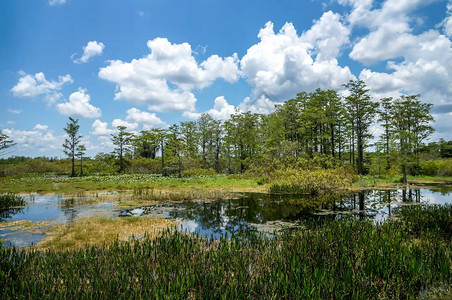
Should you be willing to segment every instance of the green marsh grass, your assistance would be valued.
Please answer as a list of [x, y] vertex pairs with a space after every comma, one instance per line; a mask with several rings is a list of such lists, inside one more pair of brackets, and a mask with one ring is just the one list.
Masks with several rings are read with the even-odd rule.
[[15, 195], [16, 194], [10, 193], [6, 193], [8, 194], [1, 194], [0, 197], [0, 210], [3, 209], [8, 209], [8, 208], [24, 206], [26, 205], [26, 203], [23, 197]]
[[142, 188], [138, 188], [133, 190], [132, 197], [134, 200], [149, 201], [177, 201], [206, 200], [211, 200], [226, 199], [238, 196], [236, 194], [222, 190], [213, 190], [191, 189], [183, 191], [166, 191], [151, 189]]
[[116, 241], [111, 244], [62, 252], [50, 250], [44, 252], [33, 249], [22, 250], [11, 248], [0, 248], [0, 298], [113, 298], [234, 299], [241, 298], [264, 299], [396, 299], [417, 298], [429, 291], [439, 291], [452, 283], [452, 248], [450, 243], [443, 239], [443, 229], [427, 234], [421, 225], [418, 231], [410, 230], [416, 222], [429, 219], [430, 208], [411, 212], [418, 216], [407, 223], [396, 220], [381, 224], [349, 218], [338, 220], [307, 223], [305, 227], [269, 236], [257, 233], [247, 234], [237, 234], [217, 240], [166, 230], [159, 237], [125, 242]]
[[223, 175], [191, 177], [185, 178], [167, 177], [163, 177], [159, 175], [137, 174], [126, 174], [120, 175], [74, 177], [50, 175], [33, 176], [16, 178], [12, 177], [0, 178], [0, 192], [6, 192], [25, 193], [30, 192], [75, 194], [92, 191], [121, 191], [139, 189], [183, 190], [192, 189], [217, 190], [220, 189], [233, 192], [265, 192], [267, 187], [257, 184], [255, 179], [245, 178], [238, 176], [229, 176]]

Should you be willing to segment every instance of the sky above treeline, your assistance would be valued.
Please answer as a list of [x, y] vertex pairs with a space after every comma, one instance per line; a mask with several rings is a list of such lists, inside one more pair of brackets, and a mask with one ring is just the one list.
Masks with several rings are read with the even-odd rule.
[[217, 119], [225, 119], [236, 110], [266, 113], [273, 111], [274, 105], [295, 97], [298, 92], [332, 88], [343, 94], [342, 85], [350, 80], [364, 80], [375, 99], [403, 94], [420, 94], [422, 101], [434, 104], [435, 132], [431, 140], [452, 139], [452, 1], [438, 0], [281, 0], [277, 1], [195, 0], [1, 0], [0, 5], [0, 78], [1, 108], [0, 129], [18, 143], [7, 156], [63, 156], [64, 129], [69, 116], [78, 118], [89, 154], [112, 151], [111, 136], [117, 126], [122, 125], [135, 132], [151, 128], [163, 128], [180, 121], [194, 120], [201, 114], [207, 112]]

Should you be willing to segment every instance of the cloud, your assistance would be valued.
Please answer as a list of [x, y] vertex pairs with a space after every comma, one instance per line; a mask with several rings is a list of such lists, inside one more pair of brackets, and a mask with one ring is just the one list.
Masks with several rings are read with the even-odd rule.
[[57, 81], [48, 81], [45, 77], [44, 73], [40, 72], [33, 75], [27, 74], [23, 74], [16, 85], [11, 89], [11, 91], [15, 97], [29, 98], [33, 98], [39, 96], [44, 96], [44, 98], [48, 103], [52, 103], [62, 97], [62, 95], [59, 91], [61, 90], [63, 85], [67, 83], [72, 83], [73, 81], [70, 75], [59, 76]]
[[32, 129], [35, 130], [42, 131], [46, 131], [48, 130], [48, 126], [46, 125], [36, 124], [34, 128]]
[[448, 36], [449, 38], [452, 37], [452, 1], [450, 0], [449, 1], [446, 7], [447, 10], [445, 19], [441, 22], [440, 26], [443, 28], [444, 34]]
[[115, 130], [114, 129], [110, 129], [108, 128], [108, 124], [107, 122], [103, 122], [98, 119], [97, 119], [93, 122], [92, 127], [91, 135], [92, 134], [98, 136], [108, 136], [114, 133], [115, 133]]
[[21, 114], [22, 112], [22, 110], [18, 110], [9, 108], [8, 111], [9, 113], [14, 114]]
[[58, 5], [62, 5], [66, 3], [66, 0], [50, 0], [48, 1], [49, 5], [53, 6]]
[[57, 150], [62, 152], [62, 144], [64, 140], [62, 136], [55, 136], [52, 131], [49, 131], [48, 128], [45, 129], [41, 127], [40, 129], [27, 130], [5, 129], [2, 132], [6, 134], [13, 140], [18, 144], [14, 149], [14, 154], [16, 155], [23, 151], [27, 151], [31, 150], [35, 153], [38, 152], [44, 155], [48, 155], [48, 153]]
[[86, 46], [83, 47], [83, 55], [78, 59], [73, 60], [74, 63], [85, 63], [89, 61], [90, 59], [94, 57], [102, 54], [105, 47], [103, 43], [95, 41], [89, 41]]
[[[230, 115], [235, 113], [237, 108], [235, 106], [228, 103], [224, 96], [218, 96], [214, 101], [214, 106], [213, 108], [206, 111], [204, 112], [210, 114], [214, 119], [221, 120], [225, 120], [229, 119]], [[200, 117], [202, 113], [190, 112], [184, 112], [182, 116], [193, 119], [196, 119]]]
[[[246, 80], [251, 86], [255, 97], [262, 95], [273, 101], [282, 101], [294, 97], [299, 91], [311, 91], [317, 88], [330, 88], [337, 89], [349, 80], [354, 78], [349, 68], [339, 66], [337, 60], [334, 56], [338, 55], [342, 47], [348, 43], [349, 31], [340, 23], [340, 16], [331, 12], [326, 12], [311, 28], [301, 36], [298, 35], [292, 23], [286, 23], [277, 34], [273, 30], [273, 22], [268, 22], [260, 31], [258, 35], [260, 42], [249, 48], [240, 63], [241, 69]], [[330, 35], [339, 35], [334, 37]]]
[[[452, 47], [451, 40], [437, 30], [433, 29], [422, 32], [415, 33], [415, 10], [432, 2], [418, 0], [412, 1], [386, 0], [379, 9], [373, 9], [369, 6], [359, 8], [359, 14], [365, 19], [361, 21], [356, 17], [350, 18], [356, 14], [357, 4], [349, 17], [352, 25], [366, 27], [370, 32], [357, 42], [350, 53], [351, 58], [365, 64], [370, 65], [376, 63], [387, 62], [387, 72], [375, 71], [369, 67], [362, 70], [359, 77], [367, 83], [375, 97], [397, 96], [401, 94], [421, 94], [422, 101], [431, 102], [437, 105], [451, 103], [450, 96], [452, 92]], [[452, 9], [450, 2], [446, 8]]]
[[264, 114], [268, 114], [274, 111], [275, 109], [275, 105], [277, 104], [281, 104], [281, 102], [275, 102], [266, 97], [264, 94], [263, 94], [253, 100], [250, 99], [252, 98], [246, 97], [243, 101], [243, 102], [239, 104], [239, 109], [242, 111], [249, 111], [253, 113]]
[[335, 59], [338, 57], [342, 48], [349, 43], [350, 30], [342, 24], [340, 15], [332, 12], [332, 10], [324, 13], [320, 19], [314, 22], [314, 24], [309, 30], [302, 34], [301, 40], [307, 42], [312, 48], [313, 54], [317, 54], [316, 61]]
[[121, 119], [115, 119], [112, 121], [112, 125], [115, 129], [116, 128], [119, 126], [123, 126], [127, 128], [127, 130], [136, 130], [134, 129], [138, 128], [139, 124], [136, 122], [131, 123]]
[[134, 108], [132, 108], [127, 111], [126, 121], [132, 121], [133, 123], [132, 124], [140, 123], [141, 124], [147, 129], [154, 127], [162, 126], [165, 127], [168, 125], [160, 119], [155, 113], [151, 113], [143, 111], [138, 110], [140, 109]]
[[70, 116], [77, 116], [85, 118], [97, 118], [101, 116], [101, 110], [98, 108], [90, 104], [90, 96], [85, 89], [79, 88], [77, 92], [72, 93], [69, 97], [69, 102], [61, 103], [57, 104], [57, 110], [62, 114]]
[[119, 60], [111, 61], [109, 65], [99, 70], [99, 78], [118, 84], [115, 100], [124, 99], [140, 105], [146, 105], [149, 110], [160, 111], [195, 111], [196, 96], [191, 92], [195, 89], [201, 89], [211, 85], [216, 80], [221, 78], [230, 83], [236, 82], [239, 78], [238, 59], [236, 54], [224, 59], [214, 54], [199, 64], [195, 60], [191, 47], [188, 43], [172, 44], [165, 38], [157, 38], [146, 43], [152, 53], [140, 59], [134, 59], [130, 62], [124, 62]]
[[[452, 22], [449, 28], [449, 24], [452, 8], [451, 0], [447, 5], [446, 18], [435, 28], [422, 31], [418, 19], [416, 11], [436, 0], [386, 0], [378, 7], [372, 7], [372, 1], [360, 0], [348, 1], [342, 0], [343, 4], [352, 6], [352, 12], [346, 17], [351, 27], [359, 27], [367, 29], [368, 33], [357, 39], [349, 55], [354, 60], [368, 66], [360, 72], [359, 78], [365, 81], [376, 99], [389, 96], [398, 97], [402, 94], [420, 94], [421, 101], [433, 104], [443, 110], [452, 105], [452, 43], [449, 37], [452, 32]], [[436, 114], [435, 128], [444, 133], [449, 132], [452, 128], [450, 124], [450, 116], [446, 113]], [[373, 70], [372, 64], [386, 64], [386, 70]]]

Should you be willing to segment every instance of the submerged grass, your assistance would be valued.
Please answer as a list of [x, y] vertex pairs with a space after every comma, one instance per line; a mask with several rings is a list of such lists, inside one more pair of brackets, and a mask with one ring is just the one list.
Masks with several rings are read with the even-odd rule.
[[5, 194], [1, 194], [0, 197], [0, 210], [15, 207], [25, 206], [26, 203], [23, 197], [15, 195], [14, 193], [9, 193]]
[[108, 245], [116, 240], [123, 241], [144, 236], [146, 232], [149, 237], [153, 237], [159, 234], [165, 229], [176, 226], [177, 222], [171, 220], [141, 217], [135, 217], [113, 218], [94, 216], [96, 217], [87, 217], [70, 224], [63, 224], [52, 227], [45, 232], [50, 235], [37, 245], [38, 249], [66, 250], [81, 248], [85, 246], [102, 245]]
[[[306, 228], [277, 234], [271, 238], [262, 234], [237, 235], [216, 240], [166, 230], [158, 237], [124, 242], [116, 241], [109, 246], [86, 247], [70, 251], [38, 251], [34, 249], [22, 250], [11, 248], [0, 249], [0, 295], [1, 299], [16, 298], [57, 298], [162, 298], [191, 299], [207, 298], [224, 299], [246, 298], [335, 299], [394, 299], [417, 298], [427, 294], [437, 295], [446, 294], [452, 281], [452, 249], [450, 241], [446, 238], [452, 227], [441, 227], [435, 231], [423, 230], [421, 224], [432, 211], [406, 207], [412, 214], [419, 216], [407, 222], [393, 221], [381, 224], [349, 218], [344, 220], [325, 221], [306, 224]], [[451, 211], [450, 207], [432, 209]]]

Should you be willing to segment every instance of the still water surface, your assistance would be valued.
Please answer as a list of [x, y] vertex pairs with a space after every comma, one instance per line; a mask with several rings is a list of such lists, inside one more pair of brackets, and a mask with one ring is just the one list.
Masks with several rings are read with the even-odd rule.
[[[62, 195], [34, 195], [26, 197], [27, 203], [26, 208], [5, 210], [0, 212], [0, 224], [4, 222], [28, 220], [33, 222], [50, 221], [58, 224], [65, 223], [69, 224], [81, 217], [94, 216], [119, 217], [136, 216], [163, 217], [180, 221], [180, 230], [218, 238], [226, 233], [248, 230], [258, 230], [269, 231], [302, 225], [307, 220], [314, 220], [320, 218], [340, 219], [347, 217], [354, 217], [382, 222], [397, 214], [398, 208], [404, 205], [439, 204], [452, 203], [452, 188], [441, 186], [431, 188], [388, 190], [368, 190], [363, 192], [344, 195], [324, 195], [319, 197], [303, 196], [278, 196], [263, 194], [248, 194], [242, 195], [235, 199], [226, 200], [167, 203], [124, 209], [118, 207], [114, 196], [108, 201], [99, 202], [85, 201], [80, 200], [98, 197], [93, 195], [76, 198], [69, 198]], [[3, 241], [4, 246], [29, 246], [38, 242], [46, 235], [35, 230], [11, 229], [7, 227], [0, 229], [0, 237]]]

